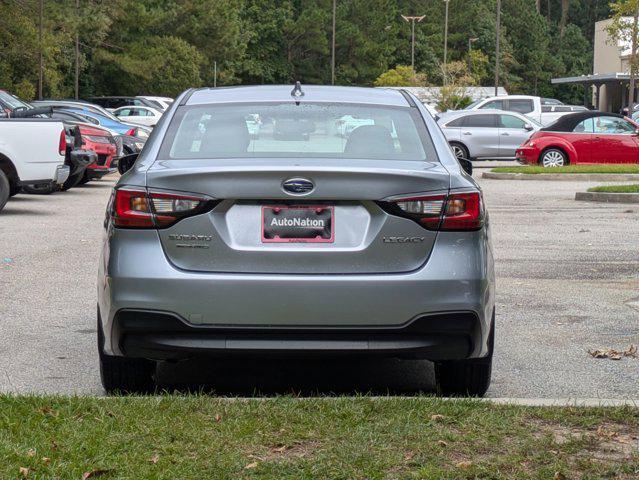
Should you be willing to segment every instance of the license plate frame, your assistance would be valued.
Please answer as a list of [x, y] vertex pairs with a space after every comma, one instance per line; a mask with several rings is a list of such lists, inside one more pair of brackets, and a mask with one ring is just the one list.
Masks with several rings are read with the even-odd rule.
[[[262, 243], [334, 243], [335, 237], [335, 211], [334, 206], [330, 205], [263, 205], [261, 211], [260, 219], [261, 225], [261, 239]], [[299, 237], [283, 236], [273, 233], [273, 229], [266, 227], [267, 217], [271, 218], [284, 212], [289, 214], [295, 211], [315, 211], [315, 215], [323, 215], [318, 219], [326, 221], [326, 212], [328, 212], [329, 227], [324, 226], [323, 231], [318, 235], [310, 236], [313, 230], [319, 230], [319, 227], [284, 226], [280, 228], [306, 228], [310, 231], [304, 236]], [[291, 218], [285, 215], [281, 218]], [[308, 219], [310, 215], [303, 216]]]

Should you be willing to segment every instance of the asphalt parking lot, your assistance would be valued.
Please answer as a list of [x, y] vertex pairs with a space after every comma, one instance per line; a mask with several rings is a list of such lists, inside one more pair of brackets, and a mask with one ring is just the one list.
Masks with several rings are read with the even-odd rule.
[[[639, 381], [639, 358], [593, 359], [586, 351], [595, 348], [624, 348], [639, 341], [639, 208], [627, 205], [574, 202], [574, 193], [594, 184], [566, 182], [480, 180], [491, 215], [498, 278], [496, 351], [493, 382], [488, 395], [494, 397], [552, 397], [637, 398]], [[30, 393], [101, 394], [95, 340], [95, 283], [105, 205], [114, 181], [114, 176], [48, 198], [21, 194], [10, 201], [0, 217], [0, 392]], [[433, 390], [432, 370], [427, 362], [374, 361], [342, 362], [194, 362], [160, 367], [159, 381], [164, 387], [197, 388], [203, 385], [225, 394], [278, 393], [338, 393], [373, 392], [410, 393]]]

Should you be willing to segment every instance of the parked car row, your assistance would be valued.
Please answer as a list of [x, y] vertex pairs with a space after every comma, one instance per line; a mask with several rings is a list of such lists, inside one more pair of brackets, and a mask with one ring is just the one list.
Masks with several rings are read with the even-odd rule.
[[[19, 193], [47, 194], [68, 189], [102, 177], [117, 170], [117, 161], [123, 156], [140, 153], [153, 127], [163, 112], [160, 108], [168, 108], [170, 99], [159, 98], [151, 107], [124, 107], [120, 109], [143, 108], [153, 111], [156, 120], [145, 126], [135, 122], [127, 122], [124, 115], [119, 117], [100, 105], [78, 100], [44, 100], [30, 103], [0, 89], [0, 211], [9, 198]], [[159, 100], [166, 101], [160, 105]]]
[[548, 126], [544, 126], [525, 115], [510, 111], [481, 109], [446, 113], [439, 116], [438, 122], [453, 151], [458, 158], [475, 159], [515, 159], [522, 163], [547, 167], [564, 166], [570, 164], [609, 163], [639, 163], [639, 124], [631, 119], [617, 114], [588, 110], [564, 115]]

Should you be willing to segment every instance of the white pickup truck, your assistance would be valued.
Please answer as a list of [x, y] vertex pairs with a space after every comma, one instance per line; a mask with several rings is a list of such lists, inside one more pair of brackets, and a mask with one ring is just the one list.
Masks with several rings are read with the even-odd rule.
[[563, 105], [558, 101], [535, 96], [519, 95], [509, 95], [505, 96], [490, 97], [477, 101], [466, 107], [467, 110], [490, 109], [494, 109], [512, 111], [525, 115], [540, 123], [545, 126], [551, 124], [559, 118], [570, 113], [587, 110], [587, 108], [582, 106]]
[[69, 175], [70, 167], [64, 163], [67, 144], [65, 129], [61, 121], [57, 120], [41, 118], [29, 118], [17, 119], [0, 119], [0, 209], [1, 211], [9, 197], [19, 192], [21, 187], [27, 185], [52, 183], [63, 184]]

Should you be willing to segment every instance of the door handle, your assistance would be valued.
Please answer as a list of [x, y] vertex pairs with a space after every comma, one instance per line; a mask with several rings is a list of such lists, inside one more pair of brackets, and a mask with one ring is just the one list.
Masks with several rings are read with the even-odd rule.
[[505, 132], [500, 135], [504, 136], [510, 136], [510, 134], [506, 132]]
[[472, 135], [472, 133], [467, 131], [462, 133], [464, 134], [462, 135]]

